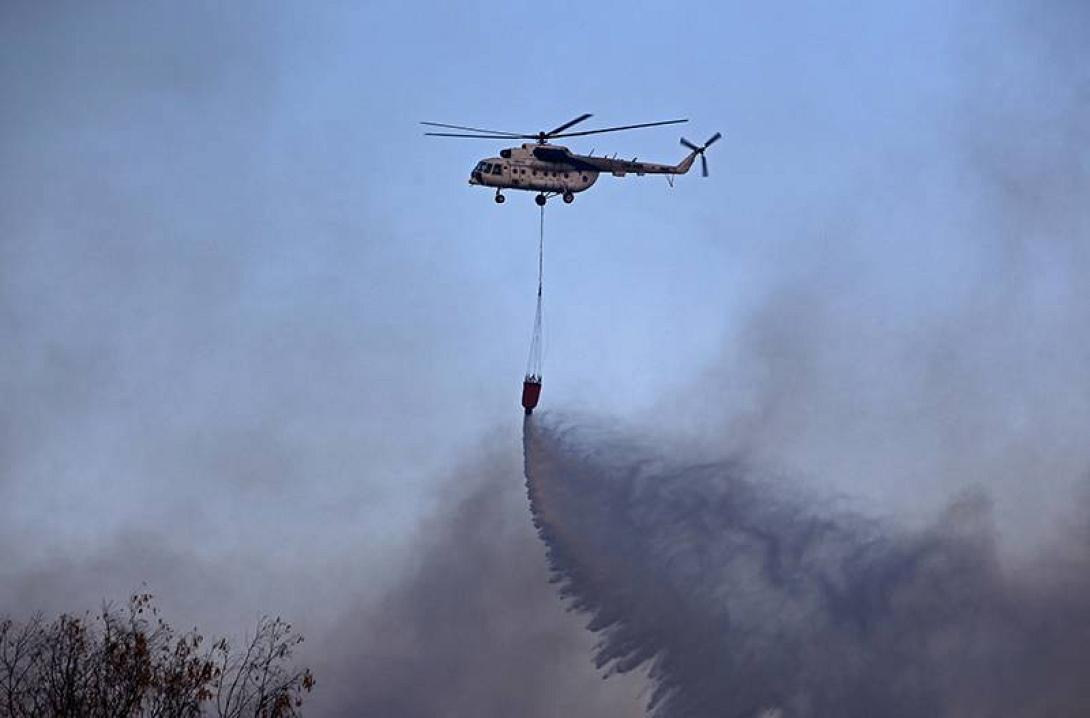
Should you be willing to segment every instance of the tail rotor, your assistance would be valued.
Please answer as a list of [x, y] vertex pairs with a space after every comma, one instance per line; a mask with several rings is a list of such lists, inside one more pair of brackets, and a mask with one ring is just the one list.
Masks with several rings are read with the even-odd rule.
[[705, 142], [703, 146], [698, 146], [682, 137], [680, 143], [687, 148], [700, 156], [702, 164], [702, 176], [705, 177], [709, 176], [708, 166], [705, 154], [706, 149], [721, 138], [721, 133], [717, 132]]

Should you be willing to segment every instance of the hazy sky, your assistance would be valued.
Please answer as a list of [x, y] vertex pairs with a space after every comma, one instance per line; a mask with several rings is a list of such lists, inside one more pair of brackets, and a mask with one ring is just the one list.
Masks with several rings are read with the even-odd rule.
[[690, 125], [572, 140], [571, 148], [672, 163], [683, 156], [678, 134], [698, 142], [725, 133], [709, 153], [711, 178], [605, 177], [572, 204], [547, 207], [544, 406], [657, 425], [675, 437], [718, 445], [910, 522], [933, 513], [968, 483], [993, 488], [1006, 542], [1031, 543], [1058, 520], [1090, 464], [1084, 430], [1090, 418], [1086, 208], [1090, 14], [1080, 2], [1010, 3], [290, 3], [6, 2], [0, 9], [0, 548], [0, 610], [79, 610], [148, 582], [178, 619], [228, 631], [264, 612], [280, 612], [320, 637], [358, 605], [373, 605], [403, 573], [425, 563], [416, 537], [461, 497], [458, 482], [482, 462], [512, 468], [512, 490], [521, 490], [519, 389], [533, 312], [537, 213], [530, 194], [510, 192], [503, 207], [465, 181], [472, 166], [504, 143], [422, 137], [421, 120], [536, 132], [591, 111], [590, 126], [689, 117]]

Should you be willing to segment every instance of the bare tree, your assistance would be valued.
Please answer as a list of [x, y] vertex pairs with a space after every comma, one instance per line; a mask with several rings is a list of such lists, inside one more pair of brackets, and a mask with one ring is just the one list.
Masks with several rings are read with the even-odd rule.
[[124, 610], [105, 605], [98, 614], [75, 617], [65, 614], [48, 623], [39, 613], [20, 625], [9, 619], [0, 621], [0, 718], [58, 717], [103, 718], [191, 718], [212, 715], [222, 718], [291, 718], [300, 715], [303, 695], [313, 689], [315, 681], [308, 668], [298, 669], [289, 664], [295, 647], [304, 640], [281, 618], [261, 617], [253, 635], [237, 653], [226, 638], [215, 639], [208, 645], [196, 629], [180, 634], [161, 618], [150, 594], [133, 594]]

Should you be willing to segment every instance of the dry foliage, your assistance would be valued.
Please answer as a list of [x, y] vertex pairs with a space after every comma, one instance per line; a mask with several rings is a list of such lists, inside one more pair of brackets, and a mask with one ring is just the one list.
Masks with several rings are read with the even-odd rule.
[[160, 617], [149, 593], [133, 595], [124, 610], [105, 605], [98, 615], [62, 616], [48, 623], [39, 614], [21, 625], [7, 619], [0, 621], [0, 718], [59, 717], [102, 718], [181, 718], [211, 715], [226, 718], [289, 718], [300, 715], [303, 694], [310, 692], [316, 683], [309, 669], [298, 670], [289, 663], [295, 647], [304, 640], [282, 619], [262, 617], [251, 640], [238, 651], [224, 638], [206, 642], [197, 629], [179, 634]]

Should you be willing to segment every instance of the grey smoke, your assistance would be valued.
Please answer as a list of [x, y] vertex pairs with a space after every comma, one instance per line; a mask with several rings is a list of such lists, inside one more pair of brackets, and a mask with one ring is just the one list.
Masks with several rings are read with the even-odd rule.
[[452, 473], [452, 483], [434, 516], [425, 522], [406, 574], [380, 601], [350, 610], [335, 632], [321, 638], [323, 654], [338, 658], [327, 662], [324, 684], [313, 702], [319, 715], [430, 718], [437, 716], [563, 716], [641, 716], [640, 680], [602, 683], [588, 667], [592, 638], [583, 632], [580, 619], [565, 612], [550, 585], [543, 550], [530, 523], [516, 451], [493, 450]]
[[785, 716], [1077, 716], [1090, 710], [1085, 651], [1090, 634], [1090, 575], [1085, 531], [1062, 537], [1038, 558], [1036, 570], [1013, 571], [1004, 565], [996, 549], [988, 499], [982, 493], [959, 497], [927, 530], [909, 531], [855, 514], [835, 503], [734, 460], [710, 460], [657, 448], [648, 438], [547, 416], [527, 421], [525, 436], [526, 475], [537, 523], [562, 590], [599, 638], [594, 660], [607, 671], [625, 673], [645, 665], [654, 686], [650, 711], [657, 717], [754, 716], [765, 710], [781, 710]]

